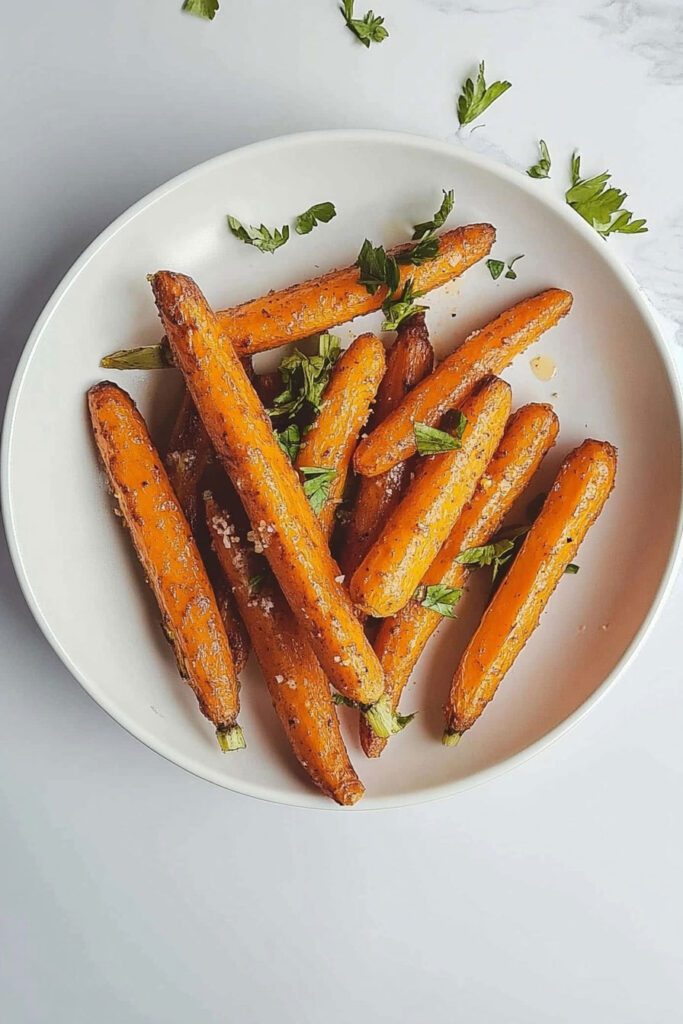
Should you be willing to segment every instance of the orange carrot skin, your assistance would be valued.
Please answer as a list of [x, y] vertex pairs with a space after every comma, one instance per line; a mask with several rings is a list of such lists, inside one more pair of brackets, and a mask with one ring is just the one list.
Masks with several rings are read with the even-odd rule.
[[568, 565], [574, 558], [586, 534], [599, 515], [613, 488], [617, 465], [617, 452], [610, 443], [586, 440], [566, 458], [537, 519], [532, 526], [518, 554], [488, 607], [455, 672], [448, 701], [445, 708], [446, 736], [455, 740], [476, 722], [539, 622], [541, 615]]
[[[238, 604], [275, 709], [297, 759], [316, 785], [341, 805], [352, 805], [363, 795], [364, 789], [352, 766], [343, 740], [328, 683], [304, 633], [267, 568], [265, 562], [250, 549], [229, 511], [219, 505], [209, 491], [204, 496], [207, 522], [215, 552]], [[265, 570], [266, 576], [255, 592], [250, 580]]]
[[196, 694], [201, 710], [221, 731], [234, 727], [239, 708], [238, 683], [228, 642], [213, 592], [194, 539], [161, 461], [151, 442], [146, 426], [130, 397], [116, 385], [106, 381], [92, 387], [88, 393], [88, 406], [97, 447], [141, 563], [160, 607], [164, 629], [172, 642], [180, 670]]
[[195, 533], [199, 522], [199, 484], [212, 455], [212, 448], [210, 440], [202, 424], [191, 397], [185, 389], [177, 418], [174, 425], [164, 460], [169, 477], [182, 509], [193, 531]]
[[236, 673], [239, 675], [245, 666], [249, 653], [248, 637], [235, 607], [230, 592], [226, 589], [222, 574], [215, 571], [216, 567], [211, 548], [207, 545], [203, 514], [199, 515], [199, 493], [201, 482], [213, 458], [213, 448], [189, 393], [185, 390], [164, 461], [171, 484], [194, 535], [212, 585], [225, 631], [229, 641]]
[[[513, 505], [525, 490], [547, 453], [555, 443], [559, 427], [557, 418], [550, 406], [542, 404], [531, 404], [521, 408], [511, 416], [500, 444], [486, 470], [471, 501], [466, 506], [444, 545], [421, 581], [424, 586], [442, 585], [454, 588], [464, 587], [471, 568], [458, 562], [457, 558], [463, 551], [489, 543]], [[442, 620], [440, 615], [413, 598], [393, 617], [383, 620], [374, 644], [385, 674], [387, 692], [391, 697], [393, 709], [397, 708], [404, 688], [429, 639]], [[376, 736], [360, 718], [360, 742], [367, 756], [379, 757], [387, 741]]]
[[339, 571], [295, 471], [276, 440], [270, 422], [231, 345], [226, 345], [204, 297], [190, 278], [168, 272], [159, 272], [151, 279], [154, 293], [172, 350], [217, 453], [244, 506], [252, 526], [288, 602], [299, 619], [329, 680], [347, 697], [364, 705], [372, 705], [383, 693], [383, 680], [379, 663], [361, 628], [347, 595], [338, 580]]
[[350, 587], [351, 597], [364, 613], [383, 618], [394, 614], [407, 603], [448, 536], [463, 508], [470, 499], [503, 434], [511, 405], [511, 390], [508, 384], [497, 378], [491, 378], [464, 404], [462, 411], [468, 421], [460, 448], [424, 458], [413, 481], [376, 542], [352, 578]]
[[368, 333], [358, 337], [340, 357], [333, 370], [323, 396], [323, 403], [317, 418], [306, 433], [295, 464], [300, 472], [304, 466], [334, 470], [336, 474], [330, 485], [327, 499], [318, 513], [318, 518], [324, 534], [329, 540], [334, 526], [336, 509], [343, 496], [352, 456], [361, 430], [367, 419], [384, 372], [386, 361], [383, 345], [375, 335]]
[[512, 307], [472, 335], [437, 367], [436, 371], [415, 388], [392, 414], [358, 446], [353, 460], [356, 472], [370, 477], [385, 472], [397, 463], [410, 457], [416, 450], [413, 429], [414, 422], [423, 422], [434, 427], [443, 415], [460, 404], [485, 375], [501, 373], [511, 361], [570, 311], [573, 299], [571, 293], [558, 289], [549, 289]]
[[[216, 313], [221, 331], [240, 354], [251, 354], [301, 340], [380, 309], [387, 296], [387, 288], [380, 288], [373, 297], [360, 282], [358, 269], [355, 265]], [[489, 253], [495, 240], [495, 230], [490, 224], [474, 224], [460, 227], [442, 234], [439, 239], [439, 252], [435, 258], [419, 266], [401, 265], [401, 289], [410, 276], [418, 293], [430, 291], [459, 276]], [[411, 248], [409, 243], [392, 250], [396, 255]]]
[[[403, 495], [411, 464], [403, 461], [386, 473], [372, 478], [360, 477], [349, 523], [340, 546], [339, 561], [342, 571], [349, 580], [366, 555]], [[386, 371], [379, 386], [371, 421], [371, 430], [381, 422], [416, 384], [432, 371], [434, 358], [424, 314], [420, 313], [412, 317], [400, 326], [395, 340], [387, 355]]]

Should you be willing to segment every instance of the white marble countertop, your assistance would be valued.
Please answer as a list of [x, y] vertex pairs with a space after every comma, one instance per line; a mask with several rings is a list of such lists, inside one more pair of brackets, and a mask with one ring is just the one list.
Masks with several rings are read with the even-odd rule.
[[[381, 814], [318, 813], [262, 804], [201, 783], [147, 750], [106, 717], [67, 674], [30, 619], [3, 546], [0, 565], [2, 684], [0, 688], [0, 796], [2, 828], [0, 1004], [10, 1024], [157, 1022], [316, 1022], [446, 1020], [540, 1024], [581, 1021], [641, 1024], [678, 1019], [683, 991], [681, 920], [683, 703], [678, 642], [683, 611], [683, 583], [679, 583], [637, 660], [589, 717], [547, 752], [499, 780], [446, 802]], [[683, 203], [683, 5], [671, 0], [375, 0], [392, 35], [368, 52], [345, 31], [334, 0], [224, 0], [213, 24], [179, 14], [180, 0], [35, 0], [3, 11], [0, 106], [4, 139], [0, 167], [2, 217], [0, 382], [5, 395], [20, 351], [42, 305], [79, 252], [115, 216], [161, 181], [214, 154], [271, 135], [312, 128], [381, 127], [419, 132], [471, 146], [522, 169], [534, 160], [539, 135], [548, 141], [558, 171], [578, 146], [588, 173], [609, 167], [650, 234], [610, 240], [652, 300], [679, 364], [683, 366]], [[475, 133], [456, 133], [455, 99], [460, 83], [483, 56], [491, 75], [514, 83]], [[561, 192], [564, 172], [538, 186]]]

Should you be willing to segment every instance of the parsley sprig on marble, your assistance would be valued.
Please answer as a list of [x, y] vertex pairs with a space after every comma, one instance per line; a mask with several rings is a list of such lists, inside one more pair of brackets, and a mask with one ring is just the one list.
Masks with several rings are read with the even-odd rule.
[[380, 43], [386, 39], [389, 34], [384, 24], [384, 17], [376, 16], [371, 9], [361, 18], [354, 18], [354, 0], [344, 0], [339, 8], [345, 20], [347, 27], [366, 48], [370, 47], [371, 43]]
[[182, 8], [183, 11], [208, 20], [212, 20], [219, 9], [219, 0], [184, 0]]
[[509, 81], [496, 81], [487, 87], [485, 79], [485, 61], [480, 61], [477, 76], [475, 82], [470, 77], [464, 82], [457, 106], [458, 117], [461, 127], [469, 124], [475, 120], [512, 86]]
[[623, 208], [624, 201], [628, 198], [626, 193], [612, 186], [606, 186], [612, 177], [607, 171], [588, 179], [581, 178], [581, 157], [576, 152], [571, 159], [571, 185], [565, 194], [566, 202], [604, 238], [614, 233], [634, 234], [648, 232], [646, 219], [633, 219], [633, 214]]
[[538, 162], [527, 169], [527, 175], [533, 178], [540, 179], [545, 179], [550, 177], [551, 159], [547, 144], [542, 138], [539, 142], [539, 157]]

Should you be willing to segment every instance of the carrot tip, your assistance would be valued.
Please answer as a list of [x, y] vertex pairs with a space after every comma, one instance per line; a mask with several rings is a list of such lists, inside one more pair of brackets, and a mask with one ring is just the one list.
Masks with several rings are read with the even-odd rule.
[[164, 368], [173, 366], [172, 356], [168, 345], [163, 343], [137, 348], [118, 350], [102, 358], [99, 366], [106, 369], [125, 370], [144, 370]]
[[234, 725], [227, 728], [216, 728], [216, 736], [220, 747], [223, 752], [227, 752], [245, 748], [246, 744], [243, 732], [239, 725]]
[[442, 744], [447, 747], [454, 747], [459, 743], [462, 734], [457, 732], [447, 730], [443, 733], [442, 740]]

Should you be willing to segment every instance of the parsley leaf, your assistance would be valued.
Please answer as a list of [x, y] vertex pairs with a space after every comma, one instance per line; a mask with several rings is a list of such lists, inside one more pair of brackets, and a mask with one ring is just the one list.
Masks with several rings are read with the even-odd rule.
[[337, 470], [314, 467], [300, 467], [300, 471], [304, 478], [303, 489], [314, 512], [319, 515], [328, 497], [332, 481], [337, 477]]
[[408, 249], [401, 253], [396, 257], [397, 262], [402, 265], [409, 264], [414, 266], [418, 266], [434, 258], [438, 254], [439, 248], [439, 239], [431, 235], [428, 235], [418, 242], [412, 248]]
[[261, 589], [262, 585], [265, 580], [265, 574], [257, 574], [250, 577], [248, 581], [249, 593], [252, 595], [259, 593]]
[[524, 258], [524, 253], [512, 259], [508, 264], [508, 268], [504, 278], [514, 280], [517, 278], [517, 274], [513, 268], [515, 263], [523, 258]]
[[504, 261], [495, 259], [486, 259], [486, 265], [490, 273], [493, 280], [497, 280], [501, 275], [505, 269], [505, 265]]
[[479, 567], [492, 566], [492, 575], [494, 581], [501, 567], [512, 558], [516, 543], [514, 539], [502, 539], [485, 545], [473, 547], [463, 551], [457, 556], [456, 561], [461, 564]]
[[507, 81], [497, 81], [487, 87], [485, 80], [485, 64], [483, 60], [479, 65], [477, 78], [475, 84], [470, 77], [464, 83], [457, 107], [459, 122], [461, 126], [468, 124], [475, 120], [498, 98], [511, 88], [511, 83]]
[[272, 232], [264, 225], [247, 227], [231, 215], [227, 216], [229, 227], [232, 233], [246, 244], [253, 245], [262, 252], [272, 253], [288, 241], [290, 234], [289, 225], [284, 225], [281, 230], [274, 228]]
[[550, 177], [551, 159], [547, 145], [542, 138], [539, 142], [539, 147], [540, 155], [537, 163], [528, 168], [527, 175], [536, 179], [545, 179]]
[[212, 20], [219, 9], [219, 0], [184, 0], [182, 10], [205, 19]]
[[467, 425], [467, 419], [461, 412], [457, 412], [456, 424], [451, 434], [417, 421], [413, 425], [414, 434], [418, 455], [425, 456], [441, 453], [461, 448], [462, 438]]
[[566, 202], [604, 238], [613, 233], [634, 234], [648, 232], [646, 219], [633, 219], [632, 212], [622, 209], [628, 194], [612, 186], [607, 187], [607, 183], [612, 178], [608, 171], [589, 179], [581, 179], [580, 154], [574, 153], [571, 163], [571, 176], [572, 184], [565, 194]]
[[307, 234], [320, 223], [327, 223], [333, 219], [336, 215], [336, 210], [334, 204], [330, 202], [322, 202], [324, 203], [315, 204], [296, 218], [295, 225], [296, 232], [301, 235]]
[[[486, 265], [493, 280], [497, 280], [506, 268], [505, 262], [497, 259], [486, 259]], [[517, 273], [513, 268], [515, 263], [525, 256], [522, 254], [512, 259], [507, 265], [507, 271], [505, 274], [505, 278], [513, 280], [517, 279]]]
[[444, 198], [439, 209], [430, 221], [421, 223], [414, 226], [413, 240], [418, 240], [430, 235], [443, 226], [454, 207], [454, 190], [442, 190]]
[[452, 588], [442, 584], [423, 586], [418, 587], [414, 595], [415, 599], [424, 607], [445, 617], [456, 618], [454, 609], [464, 592], [462, 588]]
[[385, 317], [382, 327], [383, 331], [397, 330], [403, 322], [418, 313], [426, 311], [429, 307], [415, 304], [415, 299], [419, 297], [424, 293], [414, 292], [412, 277], [406, 281], [401, 297], [388, 297], [382, 307]]
[[301, 432], [299, 426], [295, 423], [290, 423], [287, 427], [280, 431], [276, 431], [275, 435], [279, 445], [293, 463], [297, 458], [301, 444]]
[[400, 275], [397, 261], [395, 257], [387, 254], [381, 245], [376, 247], [367, 238], [363, 244], [355, 264], [360, 269], [359, 280], [371, 295], [375, 294], [380, 287], [386, 286], [391, 293], [396, 291], [400, 282]]
[[354, 18], [354, 0], [343, 0], [340, 10], [349, 29], [366, 48], [370, 47], [371, 42], [380, 43], [388, 37], [388, 31], [384, 26], [384, 18], [376, 15], [370, 9], [361, 20]]
[[323, 393], [328, 384], [331, 372], [341, 352], [339, 337], [329, 334], [320, 335], [318, 355], [308, 356], [296, 349], [293, 353], [282, 360], [279, 370], [284, 385], [283, 390], [273, 401], [273, 406], [269, 411], [271, 417], [286, 415], [293, 416], [299, 412], [305, 410], [317, 412], [320, 408]]

